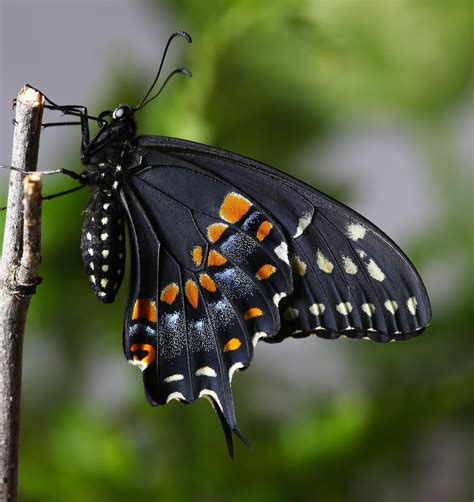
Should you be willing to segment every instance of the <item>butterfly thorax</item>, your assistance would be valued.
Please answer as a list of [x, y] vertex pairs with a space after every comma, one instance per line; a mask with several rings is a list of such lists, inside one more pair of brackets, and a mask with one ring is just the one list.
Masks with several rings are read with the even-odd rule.
[[132, 114], [130, 117], [121, 120], [115, 119], [110, 122], [102, 126], [98, 133], [87, 145], [83, 147], [81, 154], [81, 160], [84, 165], [88, 166], [95, 165], [106, 162], [112, 163], [120, 158], [129, 143], [135, 135], [136, 131], [136, 124]]

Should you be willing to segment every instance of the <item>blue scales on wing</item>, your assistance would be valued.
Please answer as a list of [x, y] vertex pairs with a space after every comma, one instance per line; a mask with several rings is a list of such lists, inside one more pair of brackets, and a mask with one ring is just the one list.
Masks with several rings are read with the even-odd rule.
[[129, 221], [132, 262], [132, 279], [124, 329], [124, 348], [127, 359], [142, 370], [147, 398], [154, 405], [165, 404], [173, 400], [189, 403], [200, 397], [208, 399], [221, 419], [229, 445], [232, 450], [231, 430], [244, 439], [237, 427], [231, 389], [232, 375], [250, 365], [255, 345], [259, 339], [275, 337], [280, 328], [278, 300], [293, 289], [292, 276], [284, 234], [278, 223], [253, 199], [214, 175], [184, 166], [169, 166], [164, 155], [160, 155], [160, 164], [147, 165], [139, 172], [123, 178], [122, 202]]

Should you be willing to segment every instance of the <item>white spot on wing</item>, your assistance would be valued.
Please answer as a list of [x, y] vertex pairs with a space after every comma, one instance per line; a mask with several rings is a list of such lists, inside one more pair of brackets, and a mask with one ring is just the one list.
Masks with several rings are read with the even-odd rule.
[[92, 236], [90, 232], [89, 231], [86, 235], [87, 240], [92, 240]]
[[173, 400], [181, 401], [182, 399], [184, 402], [185, 398], [184, 395], [182, 393], [178, 392], [174, 392], [170, 394], [169, 394], [166, 400], [166, 402], [167, 404]]
[[303, 233], [308, 226], [311, 222], [312, 218], [312, 214], [309, 212], [307, 212], [299, 219], [297, 228], [296, 232], [292, 238], [296, 238], [303, 234]]
[[183, 380], [184, 378], [185, 377], [181, 374], [174, 374], [164, 378], [165, 383], [169, 383]]
[[254, 347], [256, 347], [257, 343], [258, 342], [260, 338], [265, 338], [269, 335], [267, 333], [263, 332], [256, 332], [253, 337], [252, 342]]
[[108, 218], [107, 217], [103, 217], [101, 220], [102, 225], [106, 225], [108, 221]]
[[101, 240], [103, 241], [107, 240], [108, 236], [108, 233], [102, 233], [100, 236]]
[[102, 251], [102, 254], [103, 258], [107, 258], [109, 254], [109, 250], [106, 250], [106, 249]]
[[107, 272], [109, 269], [109, 265], [105, 264], [104, 266], [103, 264], [101, 268], [103, 272]]
[[105, 288], [106, 287], [108, 283], [108, 279], [104, 278], [103, 279], [102, 278], [100, 282], [101, 286], [101, 287]]
[[361, 306], [362, 311], [370, 317], [371, 317], [374, 315], [375, 309], [375, 305], [372, 303], [363, 303]]
[[396, 301], [392, 300], [388, 300], [386, 301], [385, 301], [384, 305], [389, 312], [394, 315], [398, 308], [398, 304]]
[[237, 362], [230, 367], [229, 372], [229, 381], [232, 382], [232, 379], [235, 372], [243, 368], [244, 367], [243, 363], [239, 362]]
[[275, 254], [283, 261], [289, 265], [288, 252], [288, 247], [286, 243], [287, 242], [281, 242], [281, 244], [274, 249]]
[[128, 360], [128, 362], [130, 365], [138, 367], [142, 372], [148, 367], [148, 364], [145, 362], [141, 360]]
[[90, 277], [89, 277], [91, 282], [95, 284], [96, 284], [96, 279], [94, 275], [90, 275]]
[[343, 265], [344, 269], [347, 274], [353, 275], [357, 273], [358, 269], [357, 265], [353, 262], [351, 258], [344, 256], [342, 257], [343, 261]]
[[367, 316], [372, 317], [372, 316], [375, 312], [375, 306], [371, 303], [365, 303], [361, 305], [361, 308], [362, 310]]
[[379, 267], [373, 260], [374, 259], [370, 259], [367, 265], [367, 269], [371, 277], [376, 280], [381, 282], [385, 279], [385, 275]]
[[199, 396], [200, 398], [202, 397], [207, 399], [211, 404], [214, 408], [214, 403], [217, 403], [221, 411], [223, 411], [223, 409], [219, 399], [216, 393], [216, 392], [213, 391], [209, 389], [204, 389], [200, 392]]
[[336, 306], [336, 310], [341, 314], [346, 316], [350, 314], [353, 308], [350, 302], [342, 302], [337, 305]]
[[94, 252], [95, 251], [91, 248], [88, 248], [88, 252], [90, 256], [93, 256]]
[[324, 272], [327, 273], [331, 273], [334, 267], [334, 265], [324, 256], [322, 252], [318, 248], [316, 256], [317, 262], [318, 267]]
[[412, 315], [414, 315], [416, 314], [417, 302], [416, 297], [412, 296], [414, 297], [410, 297], [407, 301], [407, 307], [409, 311]]
[[215, 370], [208, 366], [203, 366], [196, 371], [196, 376], [199, 376], [216, 377], [217, 375], [215, 371]]
[[323, 314], [325, 310], [325, 305], [321, 303], [315, 303], [309, 307], [309, 309], [310, 313], [316, 316], [319, 316]]
[[352, 223], [347, 226], [346, 231], [347, 229], [347, 235], [351, 240], [356, 241], [364, 238], [367, 230], [366, 228], [359, 224], [356, 224]]
[[273, 297], [273, 301], [276, 306], [278, 306], [280, 302], [283, 298], [287, 296], [287, 294], [283, 292], [279, 293], [276, 293]]

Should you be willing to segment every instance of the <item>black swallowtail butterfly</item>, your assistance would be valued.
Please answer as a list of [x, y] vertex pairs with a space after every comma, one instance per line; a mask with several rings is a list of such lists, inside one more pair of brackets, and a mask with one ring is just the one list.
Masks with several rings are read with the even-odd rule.
[[[81, 117], [82, 133], [81, 159], [88, 169], [79, 175], [68, 172], [93, 190], [86, 210], [81, 245], [84, 267], [93, 290], [101, 302], [113, 302], [123, 277], [125, 265], [125, 225], [130, 238], [131, 278], [123, 332], [123, 348], [128, 361], [142, 370], [147, 400], [154, 406], [177, 400], [188, 404], [201, 397], [208, 398], [220, 418], [232, 455], [232, 432], [245, 441], [237, 426], [230, 383], [235, 372], [249, 367], [257, 342], [277, 343], [288, 337], [301, 338], [313, 334], [328, 340], [344, 336], [384, 342], [409, 339], [421, 333], [430, 322], [431, 313], [428, 295], [416, 270], [397, 245], [369, 221], [342, 204], [286, 174], [248, 158], [216, 148], [180, 139], [157, 136], [137, 136], [134, 113], [155, 98], [174, 73], [189, 73], [183, 69], [174, 70], [154, 96], [149, 96], [156, 85], [170, 41], [178, 35], [191, 42], [188, 34], [179, 31], [170, 36], [155, 80], [139, 106], [123, 105], [92, 118], [84, 107], [61, 107], [47, 99], [47, 107]], [[101, 128], [93, 140], [89, 140], [88, 119], [97, 120]]]

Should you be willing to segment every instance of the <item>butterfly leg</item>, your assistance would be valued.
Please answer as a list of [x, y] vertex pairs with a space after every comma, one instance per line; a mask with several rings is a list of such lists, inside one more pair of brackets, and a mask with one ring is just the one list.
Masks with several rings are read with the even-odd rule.
[[15, 171], [20, 172], [26, 175], [31, 174], [38, 173], [43, 175], [47, 175], [64, 174], [74, 179], [79, 181], [83, 181], [84, 179], [82, 175], [70, 170], [62, 168], [53, 170], [39, 171], [29, 171], [25, 169], [13, 166], [5, 165], [0, 165], [0, 169], [6, 169]]
[[44, 129], [51, 127], [71, 126], [74, 125], [81, 125], [81, 122], [77, 121], [78, 122], [58, 122], [42, 123], [41, 127]]

